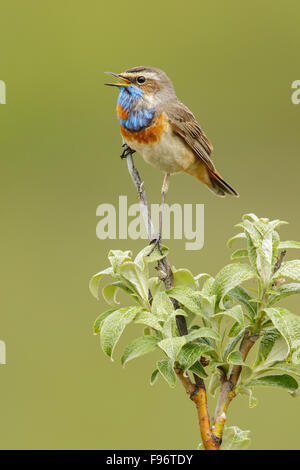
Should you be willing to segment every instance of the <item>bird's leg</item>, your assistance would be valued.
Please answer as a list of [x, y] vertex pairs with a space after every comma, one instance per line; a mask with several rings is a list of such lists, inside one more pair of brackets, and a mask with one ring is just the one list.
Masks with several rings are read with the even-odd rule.
[[165, 173], [165, 175], [161, 191], [161, 203], [159, 221], [159, 231], [157, 237], [153, 240], [150, 241], [150, 244], [154, 244], [148, 256], [153, 252], [156, 246], [157, 246], [161, 254], [163, 254], [161, 242], [162, 235], [163, 215], [164, 207], [166, 196], [168, 190], [170, 177], [170, 173]]
[[120, 157], [122, 159], [126, 158], [130, 153], [132, 155], [136, 151], [132, 149], [124, 142], [122, 146], [124, 149]]

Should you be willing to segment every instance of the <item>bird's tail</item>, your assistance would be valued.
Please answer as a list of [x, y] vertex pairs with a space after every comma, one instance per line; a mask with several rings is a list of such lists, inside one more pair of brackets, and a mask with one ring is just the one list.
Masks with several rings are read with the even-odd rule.
[[207, 186], [216, 194], [222, 197], [228, 194], [238, 197], [239, 195], [236, 190], [227, 183], [221, 176], [217, 171], [214, 171], [208, 170], [210, 183], [211, 184]]

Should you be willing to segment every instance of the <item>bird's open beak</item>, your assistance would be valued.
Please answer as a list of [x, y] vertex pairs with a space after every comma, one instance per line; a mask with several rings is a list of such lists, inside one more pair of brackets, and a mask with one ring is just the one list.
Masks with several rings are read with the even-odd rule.
[[105, 83], [105, 85], [110, 86], [122, 87], [129, 86], [131, 83], [132, 82], [128, 79], [124, 77], [120, 74], [116, 74], [112, 72], [105, 72], [105, 73], [112, 75], [121, 79], [122, 81], [123, 79], [123, 83]]

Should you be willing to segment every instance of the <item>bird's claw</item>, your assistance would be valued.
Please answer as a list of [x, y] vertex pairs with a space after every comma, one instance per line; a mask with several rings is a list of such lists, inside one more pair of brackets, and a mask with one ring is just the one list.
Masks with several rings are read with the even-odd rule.
[[161, 234], [160, 233], [157, 237], [150, 241], [149, 245], [153, 245], [150, 251], [147, 256], [150, 256], [152, 254], [156, 247], [158, 247], [158, 249], [161, 255], [163, 255], [164, 254], [162, 248], [161, 238]]
[[136, 152], [135, 151], [129, 147], [125, 142], [122, 146], [124, 149], [121, 155], [120, 156], [121, 159], [123, 159], [127, 157], [129, 155], [131, 155]]

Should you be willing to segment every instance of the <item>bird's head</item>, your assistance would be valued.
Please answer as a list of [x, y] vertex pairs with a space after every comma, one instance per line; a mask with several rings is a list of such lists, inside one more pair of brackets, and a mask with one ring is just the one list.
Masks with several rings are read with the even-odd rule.
[[175, 92], [171, 81], [165, 73], [161, 70], [156, 68], [140, 66], [129, 69], [124, 72], [117, 74], [108, 71], [108, 73], [122, 80], [118, 83], [106, 83], [106, 85], [118, 87], [120, 88], [121, 93], [126, 93], [136, 100], [143, 99], [143, 101], [147, 102], [153, 106], [164, 102], [175, 96]]

